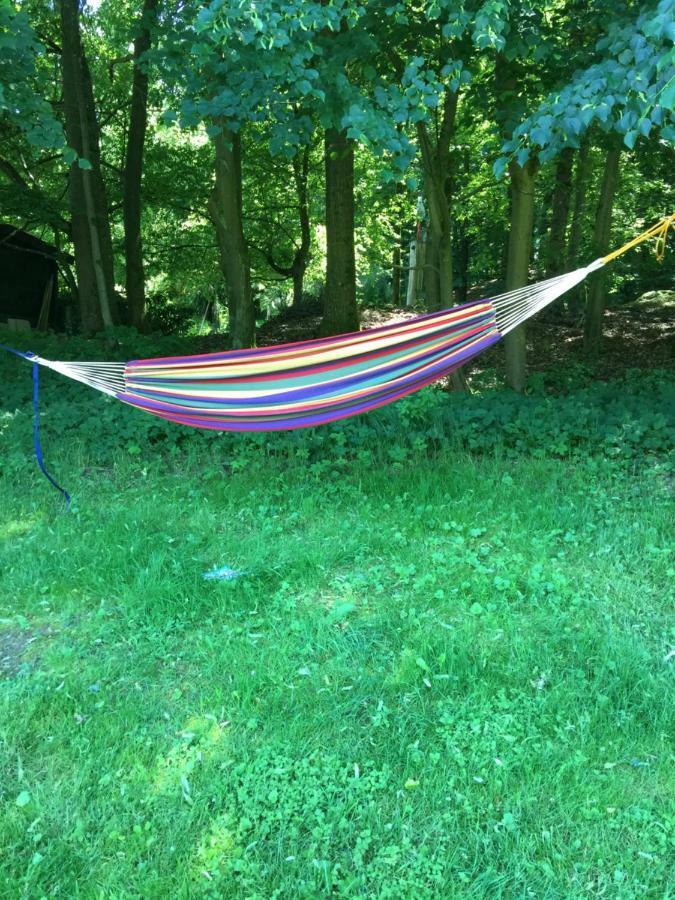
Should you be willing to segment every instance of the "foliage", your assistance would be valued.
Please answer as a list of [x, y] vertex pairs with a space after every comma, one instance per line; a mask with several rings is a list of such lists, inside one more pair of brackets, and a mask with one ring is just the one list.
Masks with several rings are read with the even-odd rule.
[[[142, 234], [148, 295], [154, 297], [153, 322], [188, 329], [202, 318], [208, 298], [223, 291], [213, 226], [206, 213], [214, 155], [205, 127], [219, 113], [245, 126], [243, 203], [257, 302], [264, 311], [291, 301], [290, 284], [269, 266], [269, 255], [286, 267], [300, 239], [289, 157], [315, 132], [309, 179], [312, 254], [306, 283], [319, 284], [325, 266], [323, 176], [319, 129], [325, 124], [340, 124], [356, 142], [357, 270], [361, 301], [382, 303], [390, 297], [392, 250], [402, 237], [404, 267], [408, 241], [414, 230], [419, 177], [415, 125], [426, 121], [431, 134], [438, 126], [439, 104], [446, 91], [459, 90], [460, 100], [451, 152], [456, 282], [473, 286], [501, 280], [508, 208], [506, 188], [492, 174], [506, 112], [529, 114], [518, 149], [529, 147], [532, 112], [551, 89], [567, 91], [576, 104], [573, 71], [609, 65], [608, 49], [593, 50], [598, 40], [625, 40], [628, 4], [528, 3], [477, 2], [282, 4], [271, 1], [257, 5], [257, 20], [247, 21], [244, 8], [230, 3], [188, 3], [162, 13], [153, 39], [156, 51], [146, 63], [150, 79], [150, 112], [144, 166]], [[34, 98], [60, 120], [58, 30], [53, 7], [25, 0], [18, 15], [13, 5], [3, 5], [6, 64], [0, 82], [26, 93], [28, 106], [16, 122], [4, 115], [0, 175], [0, 197], [5, 219], [70, 252], [70, 219], [62, 155], [31, 147], [22, 129], [41, 119], [29, 111]], [[132, 3], [104, 1], [83, 10], [81, 25], [96, 98], [118, 285], [124, 282], [121, 170], [125, 156], [131, 83], [130, 45], [138, 11]], [[615, 229], [620, 241], [671, 207], [670, 149], [656, 127], [624, 155]], [[610, 274], [623, 299], [667, 284], [667, 272], [651, 265], [645, 254], [634, 254]], [[540, 274], [546, 246], [554, 165], [545, 162], [538, 177], [533, 276]], [[644, 37], [650, 52], [639, 56], [651, 86], [655, 63], [662, 82], [670, 65], [653, 54], [669, 38], [660, 13], [660, 31]], [[518, 104], [494, 82], [497, 55], [507, 58], [519, 76]], [[593, 173], [583, 212], [581, 259], [589, 246], [598, 178]], [[234, 96], [215, 90], [220, 64], [240, 90]], [[62, 294], [72, 292], [75, 273], [64, 254]], [[165, 123], [161, 112], [182, 110], [187, 130]], [[549, 134], [553, 148], [563, 122], [556, 117]], [[598, 123], [590, 123], [593, 144], [603, 142]], [[463, 240], [468, 248], [465, 276], [458, 248]], [[638, 70], [619, 60], [612, 72]], [[184, 65], [194, 48], [196, 66]], [[22, 79], [10, 78], [19, 65]]]
[[[675, 36], [673, 32], [673, 16], [675, 12], [675, 0], [661, 0], [656, 6], [645, 10], [629, 25], [611, 21], [608, 31], [597, 43], [596, 49], [601, 61], [577, 73], [569, 83], [549, 96], [535, 113], [525, 119], [514, 131], [513, 138], [503, 146], [504, 153], [515, 155], [521, 165], [533, 151], [543, 161], [553, 158], [565, 145], [578, 148], [581, 135], [596, 123], [605, 132], [614, 131], [620, 133], [626, 146], [632, 150], [640, 137], [648, 137], [652, 131], [671, 144], [675, 144]], [[503, 172], [508, 160], [503, 158], [497, 162], [496, 173]]]
[[[38, 41], [29, 21], [28, 14], [23, 10], [17, 10], [11, 0], [0, 0], [0, 125], [6, 128], [8, 122], [11, 127], [20, 131], [34, 151], [49, 148], [63, 148], [65, 144], [63, 130], [50, 105], [35, 83], [41, 55], [45, 52], [44, 46]], [[44, 82], [40, 87], [44, 89]]]

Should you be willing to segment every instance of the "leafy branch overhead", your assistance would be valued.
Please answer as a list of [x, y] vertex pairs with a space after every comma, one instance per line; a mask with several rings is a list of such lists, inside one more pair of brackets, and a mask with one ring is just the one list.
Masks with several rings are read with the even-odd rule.
[[37, 39], [25, 11], [18, 11], [6, 0], [0, 1], [0, 120], [4, 118], [12, 127], [22, 133], [33, 150], [62, 148], [66, 145], [63, 128], [44, 95], [35, 90], [33, 84], [45, 48]]
[[583, 135], [594, 125], [606, 133], [618, 133], [627, 147], [632, 149], [640, 137], [658, 136], [669, 144], [675, 144], [675, 0], [662, 0], [657, 5], [641, 13], [635, 21], [627, 24], [612, 23], [607, 32], [595, 45], [599, 61], [576, 73], [568, 84], [548, 96], [536, 111], [515, 128], [512, 139], [503, 144], [502, 156], [495, 165], [495, 173], [501, 176], [513, 155], [521, 165], [534, 154], [543, 162], [556, 156], [565, 147], [578, 148]]

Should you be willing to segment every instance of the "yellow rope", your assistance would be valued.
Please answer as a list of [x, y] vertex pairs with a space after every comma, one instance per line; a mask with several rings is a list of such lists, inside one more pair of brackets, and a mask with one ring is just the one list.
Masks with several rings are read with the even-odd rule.
[[603, 263], [608, 263], [634, 247], [655, 236], [656, 240], [655, 250], [657, 261], [662, 261], [665, 255], [667, 234], [670, 227], [675, 224], [675, 213], [671, 215], [664, 217], [658, 222], [643, 233], [638, 236], [618, 249], [602, 258]]

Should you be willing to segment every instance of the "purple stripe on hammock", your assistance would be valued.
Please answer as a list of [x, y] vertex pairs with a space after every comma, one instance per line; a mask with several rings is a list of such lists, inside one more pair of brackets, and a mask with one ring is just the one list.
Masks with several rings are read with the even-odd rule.
[[[280, 379], [305, 376], [315, 371], [339, 370], [344, 365], [352, 365], [355, 358], [367, 358], [377, 356], [383, 358], [390, 352], [439, 339], [445, 335], [448, 339], [456, 332], [476, 328], [487, 325], [497, 328], [494, 313], [490, 311], [484, 311], [480, 314], [457, 322], [449, 323], [443, 328], [422, 337], [415, 335], [406, 340], [400, 341], [388, 348], [373, 350], [368, 350], [365, 344], [355, 356], [329, 363], [317, 363], [299, 362], [297, 367], [285, 367], [281, 373], [261, 373], [261, 375], [233, 375], [232, 380], [235, 384], [256, 380], [263, 382], [276, 380], [275, 375]], [[170, 375], [162, 373], [153, 373], [149, 375], [139, 375], [133, 364], [127, 364], [126, 377], [138, 385], [154, 383], [158, 381], [174, 381], [183, 379], [183, 369], [177, 368]], [[211, 373], [202, 374], [197, 378], [188, 378], [188, 383], [196, 385], [216, 379], [228, 379], [227, 372], [223, 372], [214, 365]]]
[[440, 318], [450, 313], [454, 313], [466, 309], [489, 304], [494, 315], [495, 311], [489, 299], [471, 302], [444, 310], [429, 313], [396, 323], [330, 337], [270, 346], [262, 348], [250, 348], [226, 351], [208, 354], [201, 354], [182, 357], [161, 357], [149, 359], [140, 359], [127, 362], [127, 367], [141, 367], [173, 362], [189, 363], [207, 359], [217, 360], [242, 358], [246, 356], [255, 358], [293, 349], [299, 351], [310, 346], [321, 346], [333, 343], [338, 346], [341, 339], [345, 340], [364, 335], [379, 334], [397, 329], [414, 323], [427, 321], [433, 318]]
[[[322, 396], [359, 384], [368, 378], [368, 374], [362, 372], [321, 384], [299, 387], [277, 394], [265, 401], [266, 405], [270, 403], [281, 404], [287, 401], [297, 402], [307, 399], [318, 399]], [[386, 376], [411, 363], [422, 365], [438, 356], [446, 355], [451, 348], [456, 347], [461, 353], [461, 348], [468, 342], [474, 341], [480, 336], [474, 333], [463, 341], [447, 346], [436, 347], [429, 351], [406, 361], [398, 361], [377, 371], [377, 377]], [[197, 402], [201, 401], [217, 405], [219, 400], [213, 400], [207, 395], [190, 398], [181, 393], [161, 391], [153, 391], [146, 388], [145, 381], [137, 386], [149, 400], [151, 396], [174, 400], [189, 399]], [[227, 406], [251, 406], [263, 399], [253, 400], [249, 398], [227, 398]], [[131, 376], [128, 380], [128, 385], [134, 388], [138, 381]], [[487, 323], [485, 331], [492, 327], [492, 323]], [[199, 381], [189, 383], [198, 387]], [[378, 386], [374, 385], [372, 389], [376, 390]]]
[[336, 412], [335, 405], [318, 412], [309, 412], [304, 415], [292, 415], [289, 419], [281, 416], [267, 420], [255, 419], [245, 420], [241, 417], [218, 420], [214, 417], [202, 417], [191, 415], [189, 410], [180, 413], [175, 406], [148, 401], [142, 401], [122, 393], [116, 394], [117, 398], [128, 404], [181, 424], [210, 429], [243, 432], [248, 431], [285, 430], [297, 427], [309, 427], [334, 421], [364, 412], [393, 401], [431, 383], [441, 377], [450, 373], [500, 339], [500, 335], [496, 333], [483, 340], [471, 348], [470, 352], [462, 354], [451, 362], [435, 366], [421, 378], [409, 379], [388, 392], [386, 390], [378, 392], [377, 398], [372, 398], [348, 405]]

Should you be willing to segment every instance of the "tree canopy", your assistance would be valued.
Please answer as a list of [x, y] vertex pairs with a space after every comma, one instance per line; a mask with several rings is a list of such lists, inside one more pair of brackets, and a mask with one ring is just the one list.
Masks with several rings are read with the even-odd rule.
[[[62, 247], [61, 268], [74, 326], [90, 330], [130, 322], [140, 328], [192, 327], [218, 307], [217, 322], [243, 344], [254, 341], [256, 328], [270, 312], [315, 301], [329, 329], [352, 323], [360, 305], [397, 299], [407, 281], [408, 246], [416, 233], [416, 211], [423, 196], [422, 236], [425, 240], [413, 300], [435, 308], [465, 299], [472, 285], [514, 283], [551, 272], [554, 259], [574, 263], [593, 250], [606, 153], [621, 153], [607, 220], [620, 237], [673, 202], [668, 174], [675, 137], [674, 0], [587, 4], [574, 0], [386, 0], [261, 0], [253, 5], [239, 0], [111, 2], [83, 6], [76, 0], [60, 0], [54, 5], [3, 0], [0, 6], [0, 196], [8, 220]], [[618, 298], [660, 276], [643, 254], [604, 285], [602, 295]], [[515, 235], [512, 251], [522, 250], [509, 275], [508, 234]], [[515, 201], [531, 195], [531, 211]], [[344, 267], [346, 285], [330, 266]], [[237, 315], [244, 331], [235, 337]]]

